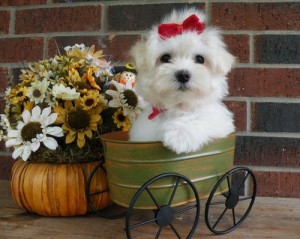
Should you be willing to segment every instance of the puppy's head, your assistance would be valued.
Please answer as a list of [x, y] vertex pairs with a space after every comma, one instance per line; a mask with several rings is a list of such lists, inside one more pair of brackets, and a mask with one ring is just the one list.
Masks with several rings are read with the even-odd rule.
[[177, 107], [184, 108], [191, 108], [210, 101], [219, 100], [227, 94], [227, 87], [226, 74], [230, 71], [235, 59], [227, 50], [219, 31], [213, 28], [205, 28], [205, 15], [201, 12], [194, 9], [186, 9], [182, 11], [173, 11], [169, 16], [165, 18], [162, 24], [153, 27], [146, 37], [135, 45], [131, 50], [132, 55], [138, 72], [137, 91], [148, 101], [154, 106], [168, 109]]

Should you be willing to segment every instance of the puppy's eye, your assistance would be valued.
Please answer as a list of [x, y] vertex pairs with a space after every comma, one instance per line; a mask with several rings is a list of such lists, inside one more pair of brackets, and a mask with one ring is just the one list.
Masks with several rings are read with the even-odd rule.
[[204, 62], [204, 57], [200, 55], [196, 55], [195, 60], [195, 62], [199, 64], [203, 64]]
[[163, 63], [170, 63], [171, 62], [171, 58], [170, 54], [165, 54], [161, 56], [160, 61]]

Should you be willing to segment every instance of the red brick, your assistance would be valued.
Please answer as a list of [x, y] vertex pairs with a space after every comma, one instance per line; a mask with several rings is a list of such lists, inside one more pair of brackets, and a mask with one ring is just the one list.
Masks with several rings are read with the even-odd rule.
[[0, 35], [3, 34], [7, 34], [9, 33], [10, 21], [10, 12], [8, 11], [0, 11]]
[[4, 180], [2, 179], [8, 180], [10, 179], [11, 171], [11, 169], [15, 161], [14, 159], [13, 159], [9, 156], [1, 156], [0, 159], [0, 180]]
[[291, 3], [293, 2], [285, 3], [230, 3], [212, 3], [212, 23], [221, 27], [227, 30], [300, 30], [300, 18], [299, 14], [300, 8], [300, 3]]
[[32, 61], [41, 60], [43, 57], [43, 39], [41, 38], [14, 38], [10, 39], [6, 38], [4, 39], [0, 39], [0, 63], [19, 63], [23, 61]]
[[300, 198], [299, 181], [300, 183], [300, 173], [292, 172], [274, 172], [256, 171], [255, 174], [257, 181], [257, 185], [258, 187], [257, 196], [278, 197], [287, 197]]
[[0, 91], [1, 93], [5, 92], [5, 91], [7, 87], [7, 83], [10, 77], [9, 76], [9, 70], [6, 68], [1, 68], [0, 66]]
[[46, 8], [32, 9], [22, 10], [16, 11], [16, 17], [15, 32], [18, 34], [36, 33], [61, 32], [84, 31], [97, 31], [101, 29], [101, 6], [80, 6], [80, 7]]
[[47, 0], [1, 0], [0, 2], [0, 6], [16, 6], [29, 5], [46, 4], [47, 2]]
[[229, 51], [237, 58], [237, 62], [244, 63], [248, 63], [249, 61], [250, 50], [249, 43], [249, 36], [247, 35], [226, 35], [225, 34], [224, 39], [228, 46]]
[[105, 52], [107, 55], [111, 56], [112, 61], [129, 61], [129, 56], [128, 54], [129, 50], [140, 37], [136, 35], [125, 35], [121, 36], [107, 37], [103, 39], [104, 44], [106, 45]]
[[229, 109], [234, 115], [234, 122], [236, 129], [236, 131], [245, 131], [247, 126], [247, 107], [246, 102], [238, 101], [225, 101], [225, 103]]
[[266, 97], [299, 97], [300, 87], [300, 69], [284, 68], [234, 68], [229, 75], [229, 81], [230, 95], [233, 96]]
[[50, 39], [49, 44], [49, 48], [48, 52], [50, 57], [58, 54], [57, 45], [61, 54], [65, 51], [63, 49], [65, 46], [84, 43], [87, 46], [95, 45], [97, 50], [103, 49], [104, 53], [107, 57], [108, 60], [112, 61], [113, 64], [117, 62], [128, 62], [128, 52], [131, 47], [140, 37], [137, 35], [119, 35], [115, 36], [83, 36], [61, 37], [57, 37]]

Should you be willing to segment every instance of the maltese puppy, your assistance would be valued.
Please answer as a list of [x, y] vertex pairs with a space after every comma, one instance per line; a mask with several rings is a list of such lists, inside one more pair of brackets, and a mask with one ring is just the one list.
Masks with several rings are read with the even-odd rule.
[[173, 11], [169, 16], [165, 18], [162, 24], [153, 27], [145, 38], [135, 44], [131, 50], [131, 54], [135, 62], [138, 74], [136, 91], [147, 103], [142, 112], [133, 124], [130, 133], [130, 141], [161, 141], [165, 146], [179, 154], [193, 152], [200, 149], [214, 139], [225, 137], [234, 131], [233, 117], [222, 102], [223, 97], [228, 94], [227, 74], [233, 66], [235, 59], [227, 50], [219, 31], [213, 27], [204, 27], [205, 15], [196, 9], [185, 9], [181, 11]]

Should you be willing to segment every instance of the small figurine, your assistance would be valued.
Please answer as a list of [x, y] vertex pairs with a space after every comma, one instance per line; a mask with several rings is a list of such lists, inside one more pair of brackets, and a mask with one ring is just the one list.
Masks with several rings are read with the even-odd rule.
[[128, 71], [124, 71], [122, 72], [121, 72], [115, 75], [114, 79], [119, 83], [122, 84], [127, 88], [130, 87], [128, 88], [133, 88], [135, 86], [136, 82], [136, 75], [132, 72]]

